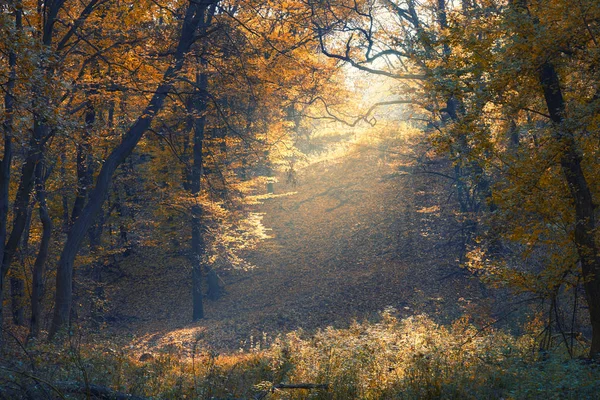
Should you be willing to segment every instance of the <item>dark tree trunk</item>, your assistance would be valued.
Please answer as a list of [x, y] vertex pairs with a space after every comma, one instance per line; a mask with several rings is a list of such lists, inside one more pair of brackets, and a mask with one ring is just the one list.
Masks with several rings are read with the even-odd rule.
[[189, 2], [181, 31], [180, 39], [175, 53], [173, 65], [168, 68], [164, 75], [161, 83], [143, 112], [133, 125], [129, 128], [122, 141], [110, 154], [105, 161], [97, 178], [96, 184], [90, 195], [90, 199], [73, 225], [69, 233], [60, 258], [57, 269], [55, 306], [53, 319], [49, 334], [51, 339], [61, 330], [68, 326], [72, 300], [72, 287], [73, 263], [85, 234], [105, 201], [112, 177], [116, 169], [133, 150], [163, 105], [165, 99], [172, 88], [174, 79], [183, 66], [185, 57], [195, 40], [198, 29], [204, 21], [204, 13], [210, 5], [218, 0], [206, 0], [202, 1]]
[[32, 211], [35, 204], [35, 199], [33, 199], [27, 209], [25, 225], [18, 249], [20, 271], [14, 270], [10, 279], [11, 293], [11, 303], [13, 323], [18, 326], [25, 326], [25, 304], [26, 306], [25, 295], [26, 280], [27, 274], [25, 260], [29, 255], [29, 248], [28, 248], [32, 218]]
[[[2, 274], [5, 275], [9, 270], [15, 255], [18, 249], [30, 215], [30, 202], [32, 189], [33, 189], [35, 169], [43, 150], [43, 141], [47, 134], [47, 129], [44, 123], [36, 120], [33, 131], [33, 135], [30, 141], [30, 145], [22, 170], [21, 178], [17, 192], [13, 208], [14, 212], [13, 227], [10, 235], [4, 249], [2, 268]], [[24, 317], [22, 307], [23, 285], [23, 281], [17, 277], [11, 281], [13, 320], [16, 324], [22, 325], [24, 322]]]
[[[4, 255], [7, 232], [7, 219], [9, 207], [9, 196], [10, 176], [12, 161], [12, 140], [14, 128], [14, 114], [15, 110], [14, 91], [16, 80], [16, 73], [17, 57], [15, 51], [10, 51], [8, 55], [10, 72], [8, 81], [5, 88], [4, 104], [5, 118], [3, 122], [3, 128], [4, 148], [3, 157], [0, 163], [0, 257]], [[0, 264], [0, 349], [3, 343], [2, 337], [3, 317], [4, 279], [8, 270]], [[22, 25], [22, 17], [20, 4], [16, 4], [14, 8], [15, 22], [15, 32], [20, 32]]]
[[128, 232], [126, 224], [127, 220], [130, 216], [130, 211], [128, 206], [126, 205], [120, 190], [119, 185], [115, 185], [114, 189], [116, 198], [114, 202], [114, 208], [118, 215], [119, 235], [116, 241], [116, 246], [128, 246]]
[[[68, 233], [70, 226], [71, 221], [69, 215], [69, 201], [67, 193], [67, 188], [63, 187], [61, 191], [62, 209], [62, 229], [64, 233]], [[67, 178], [66, 165], [67, 162], [66, 155], [63, 150], [60, 155], [61, 164], [60, 171], [60, 176], [62, 181], [65, 182]], [[62, 143], [63, 149], [65, 148], [65, 143]]]
[[[203, 144], [205, 135], [206, 115], [208, 96], [208, 76], [204, 69], [208, 66], [206, 61], [201, 55], [198, 67], [204, 70], [196, 72], [196, 84], [192, 101], [193, 129], [194, 134], [193, 145], [193, 160], [190, 172], [190, 180], [189, 184], [190, 192], [193, 196], [198, 196], [202, 188], [201, 182], [203, 174]], [[205, 240], [205, 225], [202, 220], [203, 214], [202, 206], [196, 201], [191, 210], [192, 237], [191, 241], [192, 261], [192, 295], [193, 307], [192, 320], [196, 321], [204, 318], [203, 296], [202, 292], [203, 274], [203, 268], [205, 264], [206, 247]], [[207, 8], [207, 12], [202, 25], [202, 33], [205, 33], [206, 29], [211, 23], [215, 10], [216, 3]]]
[[[34, 126], [27, 153], [22, 169], [21, 177], [13, 207], [14, 213], [12, 231], [4, 247], [2, 255], [2, 266], [0, 274], [3, 278], [9, 270], [17, 250], [26, 225], [29, 211], [29, 203], [34, 182], [35, 168], [40, 159], [45, 142], [48, 138], [49, 128], [42, 114], [39, 110], [46, 106], [43, 99], [34, 96], [32, 103], [34, 111]], [[53, 27], [59, 11], [62, 6], [63, 1], [55, 1], [48, 6], [43, 28], [42, 45], [48, 49], [52, 43]], [[52, 77], [53, 71], [43, 59], [42, 73], [46, 77]], [[16, 12], [17, 29], [21, 29], [21, 7], [19, 3], [15, 6]], [[34, 86], [33, 93], [37, 94], [43, 92]]]
[[[94, 296], [90, 296], [90, 308], [92, 316], [92, 320], [97, 324], [101, 323], [103, 316], [103, 309], [101, 304], [105, 298], [104, 288], [102, 284], [102, 271], [103, 263], [94, 257], [91, 266], [90, 274], [94, 285]], [[102, 207], [92, 225], [88, 230], [89, 248], [91, 255], [96, 255], [97, 251], [101, 244], [101, 240], [103, 232], [105, 220], [105, 212]]]
[[539, 81], [542, 87], [548, 111], [554, 124], [554, 137], [562, 146], [563, 151], [560, 160], [561, 168], [567, 182], [575, 208], [575, 233], [574, 238], [581, 264], [586, 297], [589, 308], [590, 319], [592, 327], [592, 342], [590, 352], [590, 357], [598, 357], [600, 353], [600, 259], [595, 241], [594, 234], [596, 227], [595, 207], [589, 185], [581, 167], [582, 157], [578, 149], [573, 135], [563, 123], [565, 116], [566, 109], [560, 86], [559, 76], [551, 62], [546, 62], [539, 68]]
[[36, 193], [39, 210], [39, 214], [42, 225], [42, 235], [39, 250], [34, 264], [32, 278], [31, 310], [30, 329], [28, 340], [34, 339], [38, 337], [40, 329], [43, 308], [42, 303], [44, 288], [45, 265], [48, 257], [50, 240], [52, 232], [52, 221], [49, 215], [46, 200], [46, 192], [45, 183], [46, 179], [43, 162], [39, 162], [36, 168]]
[[219, 299], [221, 297], [222, 293], [221, 285], [219, 283], [219, 277], [216, 270], [209, 266], [207, 266], [206, 275], [208, 289], [207, 292], [207, 296], [209, 299], [214, 301]]
[[[446, 1], [447, 0], [438, 0], [438, 16], [440, 27], [444, 30], [448, 28], [447, 16]], [[444, 42], [443, 47], [443, 53], [445, 57], [449, 56], [451, 52], [451, 50], [448, 44]]]
[[202, 289], [202, 272], [204, 249], [205, 251], [201, 217], [202, 210], [200, 205], [194, 205], [192, 208], [192, 277], [192, 291], [193, 311], [192, 320], [196, 321], [204, 318], [203, 298]]
[[[77, 219], [83, 210], [88, 194], [93, 182], [93, 169], [90, 158], [90, 145], [89, 141], [92, 134], [93, 127], [96, 120], [96, 110], [93, 103], [90, 100], [87, 105], [84, 120], [85, 122], [82, 134], [81, 142], [77, 144], [76, 155], [76, 166], [77, 180], [76, 195], [68, 222], [67, 232]], [[79, 294], [75, 283], [73, 283], [74, 303], [79, 305], [80, 301]], [[90, 249], [92, 252], [97, 245], [94, 235], [89, 234]], [[76, 309], [72, 309], [71, 321], [76, 319]], [[86, 93], [89, 97], [96, 93], [94, 90]], [[95, 223], [88, 232], [95, 232]], [[95, 270], [92, 264], [90, 271]], [[72, 276], [74, 282], [77, 280]]]
[[19, 326], [25, 326], [25, 317], [24, 313], [25, 305], [25, 284], [24, 277], [20, 273], [18, 274], [13, 270], [13, 275], [10, 279], [11, 311], [13, 324]]
[[[193, 131], [193, 161], [190, 173], [190, 180], [189, 185], [192, 196], [199, 196], [201, 189], [201, 181], [203, 173], [203, 145], [206, 119], [205, 116], [207, 99], [208, 79], [207, 73], [196, 73], [196, 86], [192, 105], [193, 109], [194, 128]], [[202, 286], [202, 273], [205, 256], [204, 225], [202, 221], [202, 206], [196, 202], [193, 206], [191, 211], [192, 235], [191, 243], [192, 257], [192, 289], [193, 311], [192, 320], [196, 321], [204, 317]], [[200, 68], [204, 68], [206, 64], [203, 59], [200, 64]]]
[[69, 226], [71, 226], [81, 213], [83, 209], [87, 196], [88, 191], [92, 184], [92, 173], [89, 167], [89, 163], [88, 156], [90, 152], [89, 139], [91, 135], [90, 131], [93, 127], [96, 117], [95, 107], [89, 103], [85, 116], [85, 128], [83, 133], [82, 142], [77, 145], [76, 165], [77, 173], [77, 183], [76, 196], [72, 210]]
[[93, 223], [90, 227], [87, 232], [90, 249], [93, 253], [100, 245], [106, 219], [105, 211], [101, 208]]

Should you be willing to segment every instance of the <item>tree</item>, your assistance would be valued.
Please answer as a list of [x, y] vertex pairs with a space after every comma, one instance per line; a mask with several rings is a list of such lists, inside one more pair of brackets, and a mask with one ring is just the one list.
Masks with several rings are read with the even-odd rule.
[[112, 176], [118, 166], [133, 150], [150, 125], [154, 118], [161, 109], [166, 98], [173, 86], [174, 79], [182, 68], [185, 61], [185, 57], [192, 45], [198, 38], [197, 32], [206, 22], [205, 14], [215, 1], [191, 2], [187, 6], [181, 29], [180, 37], [174, 54], [172, 63], [163, 74], [162, 80], [143, 112], [125, 134], [122, 141], [110, 154], [105, 161], [96, 179], [96, 183], [89, 200], [70, 230], [58, 264], [55, 307], [53, 322], [50, 331], [51, 337], [68, 325], [72, 301], [72, 283], [73, 263], [85, 233], [104, 202]]
[[[13, 156], [12, 143], [14, 131], [15, 97], [15, 93], [17, 62], [17, 56], [16, 49], [13, 48], [8, 50], [8, 78], [6, 83], [4, 101], [3, 130], [4, 147], [3, 156], [0, 166], [0, 254], [4, 254], [7, 231], [7, 223], [9, 204], [9, 196], [11, 169]], [[8, 29], [13, 35], [6, 35], [13, 39], [13, 43], [18, 43], [17, 36], [22, 28], [22, 13], [18, 3], [5, 6], [12, 8], [12, 13], [14, 16], [14, 25], [10, 21], [8, 27], [14, 26], [15, 29]], [[2, 305], [4, 280], [7, 270], [3, 265], [0, 269], [0, 327], [3, 327], [3, 309]], [[2, 333], [0, 333], [0, 346], [2, 343]]]

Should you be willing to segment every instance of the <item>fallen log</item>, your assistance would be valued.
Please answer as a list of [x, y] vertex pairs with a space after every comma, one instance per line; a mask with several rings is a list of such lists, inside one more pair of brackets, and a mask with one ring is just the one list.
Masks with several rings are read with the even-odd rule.
[[281, 383], [276, 385], [275, 386], [274, 384], [273, 389], [322, 389], [327, 390], [329, 386], [328, 384], [321, 384], [305, 383], [289, 384], [285, 384]]

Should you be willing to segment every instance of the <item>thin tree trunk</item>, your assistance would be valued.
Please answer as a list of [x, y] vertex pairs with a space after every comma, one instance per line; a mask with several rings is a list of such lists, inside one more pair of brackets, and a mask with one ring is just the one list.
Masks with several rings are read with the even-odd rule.
[[29, 241], [32, 218], [32, 211], [35, 204], [35, 198], [30, 203], [27, 210], [25, 225], [18, 249], [20, 271], [13, 271], [13, 274], [10, 279], [11, 291], [11, 302], [13, 323], [18, 326], [25, 326], [25, 302], [26, 296], [25, 292], [27, 276], [26, 258], [29, 256]]
[[[62, 210], [62, 229], [64, 233], [68, 233], [70, 226], [71, 220], [69, 216], [69, 201], [67, 193], [67, 188], [63, 187], [61, 190]], [[60, 171], [60, 176], [62, 181], [66, 182], [67, 177], [66, 166], [67, 161], [65, 152], [63, 151], [60, 155], [61, 164]], [[65, 145], [63, 141], [62, 145], [65, 150]]]
[[249, 137], [251, 136], [253, 128], [254, 122], [255, 104], [249, 104], [246, 113], [246, 123], [243, 131], [245, 135], [241, 138], [243, 142], [243, 154], [241, 162], [241, 168], [240, 179], [245, 180], [250, 179], [248, 172], [249, 166], [248, 158], [250, 153]]
[[44, 288], [45, 265], [48, 257], [50, 240], [53, 228], [51, 219], [49, 215], [46, 200], [46, 191], [45, 184], [46, 178], [44, 170], [44, 166], [41, 161], [36, 168], [36, 191], [40, 220], [42, 224], [42, 235], [39, 250], [34, 264], [32, 278], [31, 312], [29, 340], [37, 338], [39, 334], [43, 308], [42, 303]]
[[96, 113], [93, 105], [89, 103], [85, 118], [85, 128], [83, 133], [82, 142], [77, 145], [77, 153], [76, 157], [77, 171], [77, 194], [74, 202], [70, 219], [70, 225], [72, 225], [82, 212], [87, 196], [88, 191], [92, 183], [92, 173], [88, 167], [89, 165], [88, 159], [90, 150], [89, 141], [90, 133], [96, 118]]
[[165, 99], [172, 88], [174, 79], [183, 66], [185, 56], [189, 51], [191, 46], [195, 41], [198, 28], [204, 20], [204, 13], [210, 5], [218, 0], [206, 0], [204, 1], [190, 1], [186, 11], [180, 38], [175, 55], [173, 65], [168, 68], [163, 77], [162, 82], [158, 87], [144, 111], [123, 137], [122, 141], [110, 154], [104, 162], [89, 200], [78, 219], [74, 223], [69, 233], [60, 258], [57, 269], [55, 306], [53, 319], [49, 334], [51, 340], [58, 331], [68, 327], [72, 300], [72, 286], [73, 264], [85, 233], [89, 228], [105, 200], [115, 170], [133, 150], [150, 125], [155, 116], [161, 109]]
[[212, 267], [206, 264], [206, 269], [207, 291], [207, 295], [208, 299], [215, 301], [221, 297], [222, 293], [222, 289], [219, 283], [220, 279], [218, 275], [216, 270]]
[[126, 223], [127, 220], [130, 216], [129, 208], [126, 205], [121, 192], [120, 185], [115, 185], [114, 189], [116, 200], [115, 198], [114, 205], [115, 211], [117, 212], [118, 218], [119, 234], [115, 244], [118, 246], [124, 246], [128, 245], [128, 233]]
[[90, 296], [90, 306], [92, 321], [96, 324], [101, 324], [103, 310], [100, 304], [105, 298], [104, 289], [101, 282], [102, 280], [102, 270], [103, 266], [101, 262], [96, 258], [98, 249], [101, 245], [101, 241], [105, 220], [105, 213], [103, 208], [101, 208], [93, 224], [88, 230], [89, 252], [94, 256], [94, 260], [92, 262], [90, 272], [91, 279], [95, 287], [94, 290], [94, 296]]
[[[89, 156], [90, 150], [90, 146], [89, 139], [92, 135], [92, 131], [96, 118], [96, 111], [94, 106], [89, 100], [85, 114], [85, 123], [82, 135], [81, 142], [77, 144], [76, 157], [76, 164], [77, 180], [76, 195], [71, 212], [71, 216], [68, 219], [67, 231], [73, 224], [83, 210], [93, 179], [93, 173]], [[74, 303], [77, 304], [80, 302], [76, 286], [73, 282]], [[90, 249], [97, 245], [90, 234]], [[72, 309], [71, 321], [76, 319], [76, 309]], [[87, 92], [86, 94], [90, 96], [96, 92]], [[95, 226], [91, 226], [90, 231], [94, 230]], [[72, 276], [73, 281], [77, 280]], [[93, 270], [93, 265], [90, 270]]]
[[24, 277], [19, 274], [16, 274], [14, 270], [10, 279], [11, 312], [13, 324], [19, 326], [23, 326], [25, 321], [24, 314], [24, 306], [25, 288]]

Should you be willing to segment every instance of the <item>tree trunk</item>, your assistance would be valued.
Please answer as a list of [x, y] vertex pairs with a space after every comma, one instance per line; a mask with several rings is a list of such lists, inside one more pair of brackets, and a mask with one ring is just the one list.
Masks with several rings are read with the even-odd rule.
[[104, 288], [102, 285], [102, 273], [103, 263], [96, 258], [97, 252], [101, 244], [101, 240], [105, 221], [105, 212], [103, 208], [101, 208], [93, 224], [88, 230], [89, 252], [94, 256], [94, 260], [92, 261], [90, 273], [91, 279], [94, 285], [94, 296], [90, 296], [90, 303], [91, 317], [93, 322], [98, 325], [101, 323], [103, 316], [103, 309], [100, 305], [105, 298]]
[[202, 208], [198, 205], [194, 205], [192, 208], [192, 277], [192, 291], [193, 311], [192, 320], [197, 321], [204, 318], [203, 298], [202, 289], [202, 272], [203, 258], [205, 250], [201, 218]]
[[11, 308], [12, 320], [14, 325], [21, 326], [25, 326], [25, 317], [24, 313], [25, 305], [25, 285], [24, 276], [20, 272], [17, 274], [14, 269], [12, 273], [13, 274], [10, 278], [10, 286]]
[[[190, 192], [193, 196], [198, 196], [201, 191], [201, 182], [203, 174], [203, 145], [205, 133], [206, 115], [208, 96], [208, 75], [204, 70], [207, 66], [206, 60], [201, 56], [199, 60], [199, 67], [203, 70], [196, 73], [196, 84], [191, 104], [192, 109], [194, 133], [193, 146], [193, 160], [190, 172], [190, 180], [189, 184]], [[204, 318], [202, 286], [203, 280], [203, 269], [206, 251], [205, 242], [205, 228], [202, 220], [203, 212], [202, 205], [196, 200], [191, 211], [192, 237], [191, 241], [192, 263], [192, 295], [193, 307], [192, 320], [196, 321]], [[207, 8], [206, 16], [203, 21], [201, 32], [204, 34], [211, 23], [216, 7], [216, 2]]]
[[[13, 207], [14, 214], [12, 230], [4, 249], [2, 265], [2, 275], [6, 276], [21, 242], [22, 235], [25, 230], [30, 214], [30, 205], [31, 193], [33, 188], [35, 169], [43, 150], [43, 142], [47, 135], [47, 126], [41, 121], [39, 116], [35, 116], [34, 128], [26, 158], [22, 168], [22, 172], [20, 181]], [[24, 322], [21, 308], [22, 286], [24, 284], [17, 279], [11, 279], [11, 289], [13, 296], [13, 319], [17, 325]]]
[[34, 264], [32, 278], [31, 312], [29, 340], [37, 338], [39, 334], [43, 308], [42, 303], [44, 288], [45, 265], [48, 257], [50, 240], [52, 232], [52, 221], [49, 215], [46, 200], [46, 192], [45, 183], [46, 179], [43, 162], [39, 162], [36, 168], [36, 191], [40, 220], [42, 224], [42, 235], [39, 250]]
[[90, 199], [73, 225], [69, 233], [57, 266], [55, 307], [53, 319], [49, 334], [51, 340], [59, 331], [68, 327], [72, 300], [72, 286], [73, 264], [85, 233], [89, 228], [105, 200], [115, 170], [133, 150], [163, 105], [165, 99], [171, 90], [177, 74], [183, 67], [185, 56], [196, 39], [196, 32], [204, 21], [204, 13], [211, 4], [215, 4], [217, 0], [205, 0], [203, 1], [190, 1], [187, 8], [181, 31], [181, 35], [174, 58], [174, 63], [165, 72], [161, 83], [156, 90], [152, 98], [140, 116], [123, 137], [122, 141], [110, 154], [105, 161], [97, 178], [96, 184], [90, 195]]
[[[206, 119], [205, 116], [207, 99], [208, 77], [205, 72], [198, 72], [196, 75], [196, 85], [193, 102], [194, 135], [193, 140], [193, 161], [191, 170], [189, 183], [190, 191], [193, 196], [199, 196], [201, 189], [201, 181], [203, 173], [203, 145]], [[204, 317], [202, 286], [202, 273], [205, 255], [205, 250], [204, 233], [202, 218], [202, 207], [196, 200], [196, 204], [192, 208], [191, 212], [192, 234], [191, 244], [192, 256], [192, 289], [193, 311], [192, 320], [196, 321]], [[206, 64], [202, 59], [200, 63], [200, 68], [204, 68]]]
[[206, 275], [207, 284], [208, 288], [207, 291], [207, 295], [208, 299], [215, 301], [221, 297], [222, 293], [221, 285], [219, 283], [219, 277], [216, 270], [209, 266], [207, 266]]
[[600, 353], [600, 259], [595, 241], [594, 234], [596, 227], [593, 198], [588, 183], [581, 167], [582, 157], [578, 149], [573, 135], [563, 123], [565, 116], [566, 109], [560, 86], [559, 76], [552, 63], [546, 62], [539, 68], [539, 81], [542, 87], [548, 111], [554, 124], [554, 138], [562, 145], [563, 151], [560, 160], [561, 168], [567, 182], [575, 208], [575, 243], [580, 260], [584, 282], [585, 293], [589, 308], [589, 312], [592, 329], [592, 342], [590, 352], [590, 357], [598, 357]]
[[18, 326], [25, 326], [25, 313], [26, 297], [25, 293], [27, 274], [27, 268], [24, 260], [29, 256], [29, 248], [28, 248], [30, 233], [32, 218], [32, 211], [35, 204], [35, 199], [32, 199], [27, 209], [25, 224], [18, 249], [20, 272], [15, 268], [10, 279], [11, 291], [11, 303], [13, 323]]
[[[7, 219], [9, 207], [9, 196], [10, 176], [12, 161], [12, 142], [15, 105], [14, 96], [14, 89], [16, 81], [16, 64], [17, 59], [15, 51], [10, 51], [8, 55], [10, 73], [5, 89], [4, 104], [5, 118], [3, 122], [3, 127], [4, 147], [3, 158], [0, 163], [0, 258], [4, 254], [7, 231]], [[0, 349], [3, 343], [2, 336], [3, 319], [4, 279], [6, 275], [5, 269], [0, 264]], [[22, 25], [22, 17], [20, 4], [17, 3], [14, 8], [15, 22], [15, 31], [20, 32]]]
[[118, 216], [118, 225], [119, 233], [118, 237], [116, 241], [116, 246], [123, 247], [128, 246], [128, 232], [126, 224], [127, 220], [130, 216], [130, 211], [128, 206], [126, 205], [125, 201], [126, 196], [122, 196], [120, 185], [115, 185], [114, 189], [115, 195], [114, 207], [116, 212]]
[[[68, 233], [71, 224], [71, 220], [69, 214], [69, 201], [66, 187], [61, 188], [62, 212], [62, 229], [63, 233]], [[65, 151], [66, 144], [63, 141], [62, 146], [63, 150], [60, 155], [61, 164], [60, 169], [60, 177], [63, 182], [66, 182], [67, 178], [66, 165], [67, 161]]]
[[71, 226], [81, 213], [83, 209], [87, 196], [88, 191], [92, 184], [92, 173], [89, 167], [89, 163], [88, 156], [90, 152], [89, 137], [91, 136], [90, 131], [92, 128], [96, 118], [96, 113], [93, 105], [89, 103], [85, 118], [85, 128], [83, 133], [82, 142], [77, 145], [76, 166], [77, 164], [77, 182], [76, 197], [73, 206], [69, 225]]
[[[33, 92], [35, 94], [32, 103], [34, 111], [34, 123], [33, 130], [24, 164], [23, 163], [21, 178], [13, 207], [14, 213], [12, 231], [3, 249], [2, 258], [2, 267], [0, 273], [2, 277], [6, 276], [19, 245], [27, 220], [30, 197], [34, 182], [35, 168], [42, 153], [44, 141], [48, 139], [49, 128], [42, 114], [39, 109], [45, 107], [44, 99], [37, 97], [37, 93], [43, 93], [35, 86]], [[54, 23], [62, 6], [63, 1], [55, 1], [49, 5], [43, 27], [42, 46], [49, 49], [52, 41]], [[16, 25], [17, 29], [21, 29], [21, 4], [15, 4]], [[42, 72], [45, 77], [51, 77], [54, 71], [43, 61]]]

